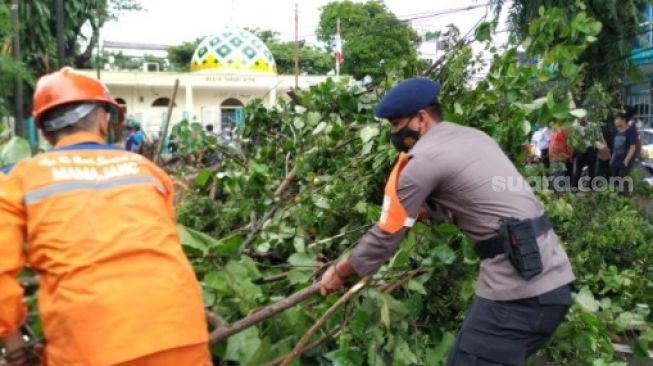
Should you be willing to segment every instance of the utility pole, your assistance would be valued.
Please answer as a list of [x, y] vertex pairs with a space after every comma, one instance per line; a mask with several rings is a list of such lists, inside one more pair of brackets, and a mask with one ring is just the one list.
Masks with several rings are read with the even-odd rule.
[[65, 46], [64, 23], [64, 4], [63, 0], [56, 0], [56, 30], [57, 48], [58, 64], [61, 69], [65, 65]]
[[295, 85], [295, 89], [299, 88], [298, 82], [299, 74], [299, 46], [298, 23], [298, 5], [296, 2], [295, 7], [295, 33], [294, 56], [294, 67]]
[[336, 77], [340, 77], [340, 64], [342, 61], [342, 47], [340, 31], [340, 18], [337, 18], [336, 44], [336, 54], [335, 61]]
[[[15, 85], [14, 96], [15, 106], [14, 123], [15, 127], [14, 131], [16, 136], [27, 137], [27, 133], [23, 118], [23, 91], [21, 78], [17, 75], [15, 79]], [[18, 10], [19, 10], [18, 0], [12, 0], [10, 9], [11, 11], [11, 19], [14, 33], [13, 38], [13, 43], [12, 48], [13, 52], [13, 56], [16, 62], [21, 62], [20, 39], [19, 16]]]

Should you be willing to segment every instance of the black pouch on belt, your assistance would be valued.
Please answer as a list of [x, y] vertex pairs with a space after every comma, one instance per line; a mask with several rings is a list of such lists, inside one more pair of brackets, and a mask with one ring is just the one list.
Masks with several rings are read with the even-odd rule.
[[508, 240], [503, 240], [504, 250], [513, 266], [523, 279], [529, 280], [542, 272], [543, 268], [540, 251], [537, 243], [535, 230], [531, 219], [520, 220], [513, 218], [502, 219], [501, 230], [505, 230]]

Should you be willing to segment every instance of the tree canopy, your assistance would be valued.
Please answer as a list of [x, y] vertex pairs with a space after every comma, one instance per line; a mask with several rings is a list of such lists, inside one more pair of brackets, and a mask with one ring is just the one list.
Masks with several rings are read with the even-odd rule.
[[370, 1], [363, 3], [355, 3], [348, 0], [339, 2], [332, 2], [323, 7], [317, 32], [318, 39], [326, 43], [329, 50], [333, 50], [335, 45], [334, 37], [339, 19], [341, 24], [341, 35], [343, 39], [343, 48], [344, 62], [341, 69], [343, 73], [348, 73], [359, 80], [368, 75], [376, 79], [385, 75], [385, 71], [395, 66], [416, 65], [417, 59], [416, 47], [419, 41], [419, 36], [407, 23], [400, 21], [381, 1]]
[[[596, 36], [597, 40], [580, 55], [579, 62], [588, 65], [584, 83], [586, 89], [590, 88], [594, 82], [601, 82], [608, 90], [617, 91], [622, 82], [636, 71], [629, 57], [633, 47], [633, 40], [643, 33], [640, 24], [643, 20], [643, 11], [650, 1], [644, 0], [581, 0], [577, 2], [583, 6], [587, 15], [601, 22], [603, 30]], [[517, 0], [512, 2], [509, 11], [511, 28], [521, 36], [525, 36], [532, 21], [539, 16], [539, 8], [543, 6], [544, 8], [558, 7], [568, 16], [576, 14], [575, 2], [563, 0]], [[499, 11], [504, 4], [504, 0], [494, 0]]]

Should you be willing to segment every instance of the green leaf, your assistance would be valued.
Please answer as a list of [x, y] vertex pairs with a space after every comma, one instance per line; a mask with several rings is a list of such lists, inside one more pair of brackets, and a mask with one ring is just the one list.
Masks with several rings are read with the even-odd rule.
[[199, 187], [205, 187], [205, 186], [209, 180], [213, 175], [213, 171], [205, 168], [201, 170], [200, 171], [195, 179], [195, 184]]
[[262, 343], [258, 333], [258, 327], [250, 327], [245, 330], [230, 337], [227, 342], [227, 347], [225, 357], [226, 360], [240, 362], [240, 364], [247, 364], [258, 350]]
[[528, 135], [530, 133], [531, 129], [531, 125], [528, 121], [524, 120], [522, 123], [522, 132], [524, 135]]
[[315, 255], [306, 253], [295, 253], [288, 258], [288, 263], [294, 266], [302, 268], [310, 268], [314, 267], [316, 262]]
[[461, 104], [457, 102], [455, 102], [454, 105], [454, 109], [455, 113], [459, 115], [463, 115], [463, 110]]
[[457, 234], [461, 231], [460, 230], [457, 226], [450, 224], [439, 224], [435, 229], [435, 231], [439, 234], [446, 236], [452, 236]]
[[303, 284], [307, 283], [311, 278], [311, 272], [309, 271], [304, 270], [300, 269], [293, 269], [288, 272], [288, 273], [287, 277], [291, 285]]
[[379, 128], [375, 126], [365, 126], [364, 128], [360, 130], [359, 135], [361, 139], [364, 144], [366, 143], [375, 137], [378, 136], [379, 132]]
[[426, 289], [424, 287], [421, 283], [413, 279], [412, 279], [408, 281], [407, 285], [407, 289], [413, 291], [423, 295], [427, 295]]
[[382, 300], [382, 304], [380, 314], [380, 320], [383, 325], [388, 329], [390, 329], [390, 310], [389, 306], [388, 299], [384, 297]]
[[425, 365], [444, 365], [446, 361], [451, 348], [453, 347], [455, 340], [455, 336], [450, 332], [445, 332], [441, 340], [436, 347], [427, 351], [426, 360]]
[[635, 357], [642, 358], [648, 358], [649, 356], [649, 349], [648, 351], [650, 339], [644, 335], [642, 335], [638, 337], [634, 343], [633, 352], [635, 356]]
[[323, 355], [325, 357], [333, 362], [331, 366], [357, 366], [362, 365], [363, 361], [363, 352], [356, 348], [343, 348]]
[[315, 136], [319, 134], [326, 129], [327, 125], [327, 123], [325, 122], [320, 122], [314, 130], [313, 129], [312, 135]]
[[492, 34], [492, 23], [490, 22], [482, 22], [476, 29], [475, 34], [475, 38], [480, 42], [490, 41]]
[[403, 338], [399, 338], [398, 343], [395, 349], [393, 360], [393, 365], [401, 366], [408, 365], [417, 364], [418, 362], [417, 356], [411, 351], [409, 346]]
[[226, 238], [216, 243], [209, 244], [209, 251], [214, 252], [223, 257], [230, 258], [237, 258], [239, 255], [239, 249], [241, 244], [244, 240], [243, 236], [238, 235]]
[[456, 259], [457, 255], [449, 246], [445, 244], [441, 244], [433, 249], [433, 255], [442, 263], [446, 265], [453, 263]]
[[564, 102], [560, 102], [562, 103], [558, 103], [550, 110], [553, 117], [560, 120], [563, 120], [567, 118], [569, 114], [569, 108], [568, 103]]
[[220, 241], [205, 234], [177, 223], [177, 230], [182, 245], [199, 251], [204, 255], [206, 255], [208, 251], [209, 246], [214, 245], [219, 245]]
[[629, 312], [620, 313], [615, 322], [617, 330], [621, 331], [639, 327], [646, 324], [643, 319], [636, 314]]
[[313, 203], [318, 207], [322, 209], [326, 210], [330, 209], [330, 205], [328, 199], [323, 196], [313, 196]]
[[304, 253], [305, 251], [305, 241], [303, 237], [296, 236], [293, 240], [293, 245], [296, 252], [300, 253]]
[[[312, 111], [307, 114], [307, 121], [309, 126], [316, 126], [320, 121], [322, 117], [320, 113], [315, 111]], [[326, 124], [325, 122], [325, 126], [326, 128]]]
[[305, 123], [302, 118], [298, 117], [296, 117], [293, 122], [293, 126], [298, 130], [304, 129]]
[[204, 282], [208, 287], [213, 289], [219, 292], [227, 292], [229, 288], [229, 280], [226, 275], [226, 273], [218, 271], [217, 269], [206, 274], [204, 278]]
[[571, 115], [577, 118], [582, 118], [586, 116], [587, 115], [587, 111], [584, 109], [572, 109], [570, 112]]
[[598, 311], [599, 307], [599, 303], [594, 297], [588, 286], [584, 286], [575, 296], [575, 302], [585, 311], [592, 313]]

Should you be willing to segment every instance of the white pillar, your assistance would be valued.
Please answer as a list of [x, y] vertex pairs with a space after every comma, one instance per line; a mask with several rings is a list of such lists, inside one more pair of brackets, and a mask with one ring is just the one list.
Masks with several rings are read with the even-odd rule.
[[194, 111], [193, 100], [193, 90], [190, 81], [188, 81], [186, 85], [186, 113], [187, 111], [189, 121], [192, 122], [193, 120]]
[[276, 103], [277, 99], [276, 88], [278, 84], [276, 84], [270, 89], [268, 97], [269, 98], [268, 103], [269, 103], [269, 107], [273, 107]]

